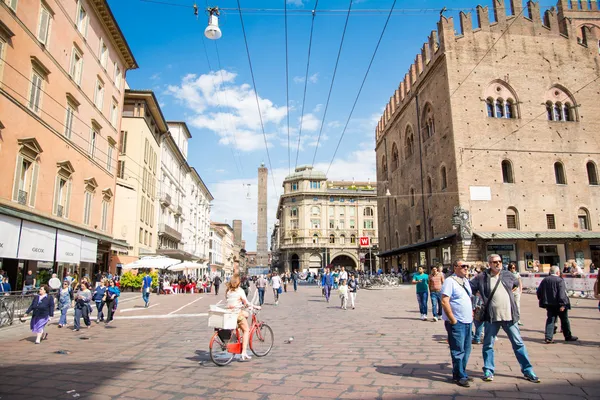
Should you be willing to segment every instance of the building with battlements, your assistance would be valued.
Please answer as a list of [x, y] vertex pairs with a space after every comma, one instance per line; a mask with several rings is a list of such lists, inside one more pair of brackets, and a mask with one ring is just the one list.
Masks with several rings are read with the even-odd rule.
[[460, 257], [470, 262], [483, 261], [488, 254], [499, 253], [505, 262], [514, 261], [525, 271], [536, 260], [547, 266], [574, 260], [583, 266], [600, 262], [600, 190], [597, 165], [600, 161], [600, 145], [593, 135], [600, 129], [599, 62], [600, 14], [597, 1], [559, 1], [556, 7], [541, 13], [538, 3], [528, 2], [524, 7], [519, 0], [493, 0], [493, 10], [478, 5], [475, 15], [460, 13], [459, 21], [443, 16], [390, 100], [376, 128], [376, 146], [379, 202], [380, 256], [388, 268], [400, 265], [412, 269], [420, 265], [450, 264], [451, 260]]

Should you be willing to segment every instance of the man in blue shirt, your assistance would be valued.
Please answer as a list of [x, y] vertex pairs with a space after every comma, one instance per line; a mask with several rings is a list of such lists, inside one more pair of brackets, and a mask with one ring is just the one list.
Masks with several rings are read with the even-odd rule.
[[473, 320], [471, 297], [472, 295], [470, 284], [467, 278], [468, 271], [468, 267], [463, 260], [458, 260], [453, 263], [454, 270], [454, 274], [444, 281], [442, 288], [442, 316], [448, 336], [448, 340], [452, 361], [453, 381], [460, 386], [469, 387], [472, 380], [466, 373], [466, 368], [471, 351], [472, 330], [471, 327]]
[[148, 274], [146, 274], [143, 279], [142, 282], [142, 296], [145, 303], [145, 304], [146, 309], [149, 305], [149, 298], [152, 286], [152, 277]]
[[428, 286], [429, 278], [428, 274], [425, 274], [423, 267], [418, 267], [418, 274], [414, 274], [413, 277], [412, 283], [416, 285], [416, 292], [421, 316], [421, 320], [426, 321], [427, 319]]
[[329, 268], [326, 268], [323, 275], [322, 280], [322, 285], [324, 290], [324, 294], [327, 301], [328, 303], [330, 298], [331, 289], [333, 285], [333, 276]]

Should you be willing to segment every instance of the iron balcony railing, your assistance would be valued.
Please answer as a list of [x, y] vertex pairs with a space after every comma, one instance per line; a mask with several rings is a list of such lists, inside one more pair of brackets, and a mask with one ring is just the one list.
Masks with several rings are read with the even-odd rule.
[[181, 241], [182, 237], [182, 234], [175, 229], [168, 225], [164, 223], [160, 223], [162, 224], [159, 224], [159, 234], [167, 235], [176, 240], [177, 241]]
[[62, 218], [63, 214], [64, 209], [62, 205], [58, 205], [57, 208], [57, 216]]
[[170, 194], [164, 192], [160, 194], [160, 202], [167, 206], [169, 206], [171, 203], [171, 198]]
[[18, 192], [18, 203], [24, 205], [28, 204], [27, 203], [28, 194], [26, 191], [20, 190]]

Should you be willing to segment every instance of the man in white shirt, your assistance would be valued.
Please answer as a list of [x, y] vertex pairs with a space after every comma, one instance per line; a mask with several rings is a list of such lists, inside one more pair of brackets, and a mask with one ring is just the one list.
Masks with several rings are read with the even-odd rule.
[[275, 303], [276, 307], [278, 305], [279, 295], [281, 291], [282, 282], [281, 279], [278, 274], [273, 274], [272, 278], [271, 279], [271, 283], [273, 290], [275, 299]]
[[345, 267], [342, 266], [339, 278], [340, 282], [342, 280], [348, 281], [348, 273], [349, 272], [345, 271]]

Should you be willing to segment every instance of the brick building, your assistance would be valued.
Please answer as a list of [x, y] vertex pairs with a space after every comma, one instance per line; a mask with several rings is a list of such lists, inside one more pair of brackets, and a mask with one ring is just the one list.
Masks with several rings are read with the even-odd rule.
[[523, 271], [536, 260], [548, 265], [574, 260], [583, 265], [600, 262], [600, 190], [597, 167], [600, 162], [600, 145], [593, 135], [600, 129], [599, 62], [600, 16], [597, 1], [559, 1], [556, 7], [541, 13], [538, 3], [528, 2], [524, 8], [519, 0], [494, 0], [492, 13], [485, 7], [478, 6], [474, 15], [461, 13], [458, 27], [452, 18], [442, 17], [387, 105], [376, 129], [378, 189], [380, 256], [388, 269], [400, 265], [413, 269], [420, 265], [449, 264], [453, 258], [462, 257], [471, 262], [482, 261], [491, 253], [500, 253], [505, 262], [516, 261]]

